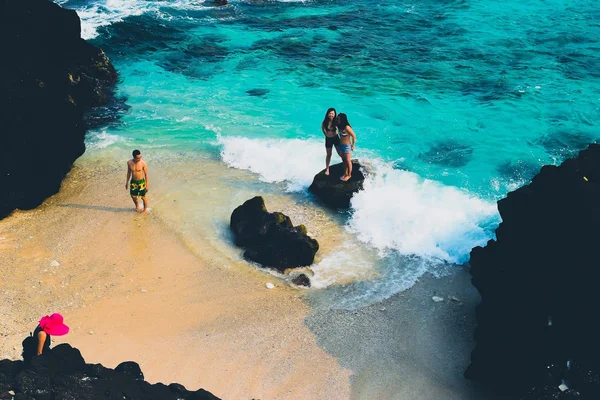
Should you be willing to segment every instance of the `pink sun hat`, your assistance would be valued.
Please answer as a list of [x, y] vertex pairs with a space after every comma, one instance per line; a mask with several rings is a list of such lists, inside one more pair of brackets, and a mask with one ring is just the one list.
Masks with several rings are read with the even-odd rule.
[[63, 318], [61, 314], [55, 313], [49, 316], [43, 316], [39, 322], [39, 325], [45, 333], [55, 336], [61, 336], [67, 334], [69, 331], [69, 327], [63, 323]]

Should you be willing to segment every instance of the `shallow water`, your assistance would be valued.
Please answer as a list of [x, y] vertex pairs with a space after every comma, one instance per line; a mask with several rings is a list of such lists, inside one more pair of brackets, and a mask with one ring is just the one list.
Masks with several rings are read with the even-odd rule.
[[[305, 191], [315, 173], [324, 167], [323, 140], [319, 125], [328, 106], [346, 113], [358, 137], [355, 157], [372, 164], [374, 172], [361, 193], [354, 198], [350, 212], [315, 220], [312, 230], [321, 231], [329, 218], [344, 238], [335, 246], [324, 246], [315, 269], [327, 272], [318, 286], [347, 283], [349, 276], [360, 282], [331, 288], [327, 295], [339, 307], [357, 307], [408, 288], [426, 271], [441, 273], [454, 263], [467, 262], [470, 248], [487, 242], [499, 220], [494, 202], [527, 181], [545, 164], [556, 164], [596, 140], [600, 93], [599, 45], [600, 35], [600, 12], [593, 1], [577, 0], [566, 3], [556, 0], [532, 3], [453, 0], [398, 1], [379, 4], [367, 0], [331, 1], [231, 1], [228, 6], [215, 8], [210, 1], [62, 0], [63, 6], [79, 10], [84, 36], [105, 50], [120, 73], [119, 100], [89, 117], [102, 126], [88, 134], [88, 152], [119, 154], [125, 159], [134, 146], [168, 171], [189, 156], [200, 170], [207, 167], [203, 159], [252, 172], [232, 186], [227, 168], [217, 169], [214, 189], [222, 199], [228, 193], [260, 193], [312, 207], [313, 203]], [[205, 178], [199, 176], [186, 182], [174, 178], [165, 190], [187, 200], [184, 223], [194, 225], [194, 216], [202, 205], [200, 190]], [[217, 246], [227, 246], [225, 230], [229, 204], [214, 214], [215, 229], [204, 234]], [[168, 162], [173, 153], [183, 157]]]

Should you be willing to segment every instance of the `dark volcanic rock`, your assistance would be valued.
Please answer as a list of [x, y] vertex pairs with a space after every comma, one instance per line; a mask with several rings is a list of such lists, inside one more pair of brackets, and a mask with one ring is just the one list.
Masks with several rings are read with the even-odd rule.
[[113, 400], [134, 399], [138, 400], [147, 399], [174, 400], [178, 399], [195, 400], [219, 400], [214, 395], [202, 389], [192, 392], [185, 389], [182, 385], [174, 384], [167, 386], [163, 384], [149, 384], [138, 377], [142, 374], [138, 364], [131, 362], [122, 363], [114, 370], [102, 366], [98, 364], [86, 364], [79, 351], [67, 344], [61, 344], [50, 350], [45, 351], [41, 356], [34, 358], [29, 366], [25, 368], [22, 361], [0, 360], [0, 399], [13, 397], [2, 397], [10, 391], [15, 392], [14, 399], [46, 399], [75, 400], [100, 399]]
[[[502, 388], [509, 388], [519, 394], [530, 393], [525, 398], [569, 398], [600, 399], [600, 326], [596, 317], [600, 304], [597, 288], [600, 277], [597, 252], [600, 241], [600, 145], [592, 144], [576, 158], [567, 160], [559, 166], [544, 166], [530, 184], [510, 193], [497, 203], [502, 222], [496, 231], [497, 240], [490, 240], [486, 246], [474, 248], [471, 253], [472, 284], [479, 290], [482, 300], [476, 311], [478, 326], [475, 332], [476, 346], [471, 357], [471, 364], [465, 373], [466, 377]], [[557, 393], [557, 387], [565, 379], [572, 391]]]
[[282, 272], [289, 268], [312, 265], [314, 257], [319, 248], [318, 242], [307, 235], [306, 228], [302, 225], [294, 227], [289, 217], [279, 212], [268, 213], [262, 197], [256, 196], [235, 209], [231, 215], [230, 226], [235, 235], [235, 244], [241, 247], [245, 247], [244, 258], [270, 268], [274, 268]]
[[350, 205], [350, 198], [358, 191], [363, 189], [363, 184], [365, 177], [363, 173], [363, 166], [356, 160], [352, 160], [353, 167], [351, 179], [345, 182], [339, 179], [344, 173], [344, 168], [343, 163], [332, 165], [330, 167], [330, 172], [329, 176], [325, 175], [325, 170], [323, 170], [315, 176], [313, 181], [309, 188], [309, 190], [322, 200], [326, 204], [332, 207], [339, 208], [348, 208]]
[[292, 279], [292, 283], [296, 285], [301, 286], [311, 287], [311, 282], [309, 277], [305, 274], [301, 274]]
[[75, 11], [67, 10], [48, 0], [5, 0], [0, 2], [0, 47], [3, 51], [0, 66], [0, 162], [0, 218], [5, 217], [17, 208], [28, 209], [38, 206], [44, 199], [58, 191], [62, 180], [74, 162], [85, 150], [84, 138], [85, 130], [83, 115], [88, 108], [108, 102], [117, 78], [116, 72], [103, 51], [85, 42], [80, 36], [80, 21]]
[[144, 380], [144, 376], [138, 364], [134, 362], [129, 361], [127, 362], [123, 362], [118, 365], [115, 369], [116, 372], [119, 372], [130, 376], [131, 378], [139, 380]]

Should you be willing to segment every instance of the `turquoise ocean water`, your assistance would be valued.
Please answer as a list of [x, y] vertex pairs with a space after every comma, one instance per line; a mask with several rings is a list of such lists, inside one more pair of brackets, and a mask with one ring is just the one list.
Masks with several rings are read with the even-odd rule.
[[486, 243], [499, 221], [494, 202], [530, 179], [545, 164], [557, 164], [600, 137], [596, 124], [600, 116], [600, 9], [593, 0], [495, 1], [444, 0], [394, 1], [353, 0], [275, 1], [232, 0], [228, 6], [216, 7], [210, 1], [64, 0], [57, 2], [79, 12], [84, 37], [105, 50], [121, 74], [117, 101], [93, 117], [106, 125], [89, 131], [88, 152], [120, 147], [191, 152], [208, 155], [229, 166], [250, 171], [266, 185], [279, 185], [289, 192], [304, 192], [315, 174], [324, 167], [324, 149], [320, 123], [328, 106], [346, 113], [358, 137], [355, 157], [370, 163], [374, 172], [342, 221], [344, 228], [377, 255], [375, 262], [385, 265], [380, 279], [339, 289], [334, 296], [384, 297], [410, 286], [420, 274], [437, 266], [466, 262], [471, 247]]

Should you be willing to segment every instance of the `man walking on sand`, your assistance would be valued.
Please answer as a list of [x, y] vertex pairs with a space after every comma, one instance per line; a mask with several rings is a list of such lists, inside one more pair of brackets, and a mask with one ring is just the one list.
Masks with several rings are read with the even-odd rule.
[[[129, 182], [130, 180], [130, 194], [135, 205], [137, 211], [145, 213], [149, 210], [147, 196], [149, 189], [149, 178], [147, 164], [142, 160], [142, 156], [140, 151], [136, 149], [132, 153], [133, 158], [127, 162], [127, 178], [125, 188], [128, 189]], [[139, 198], [143, 201], [143, 207], [140, 207]]]

